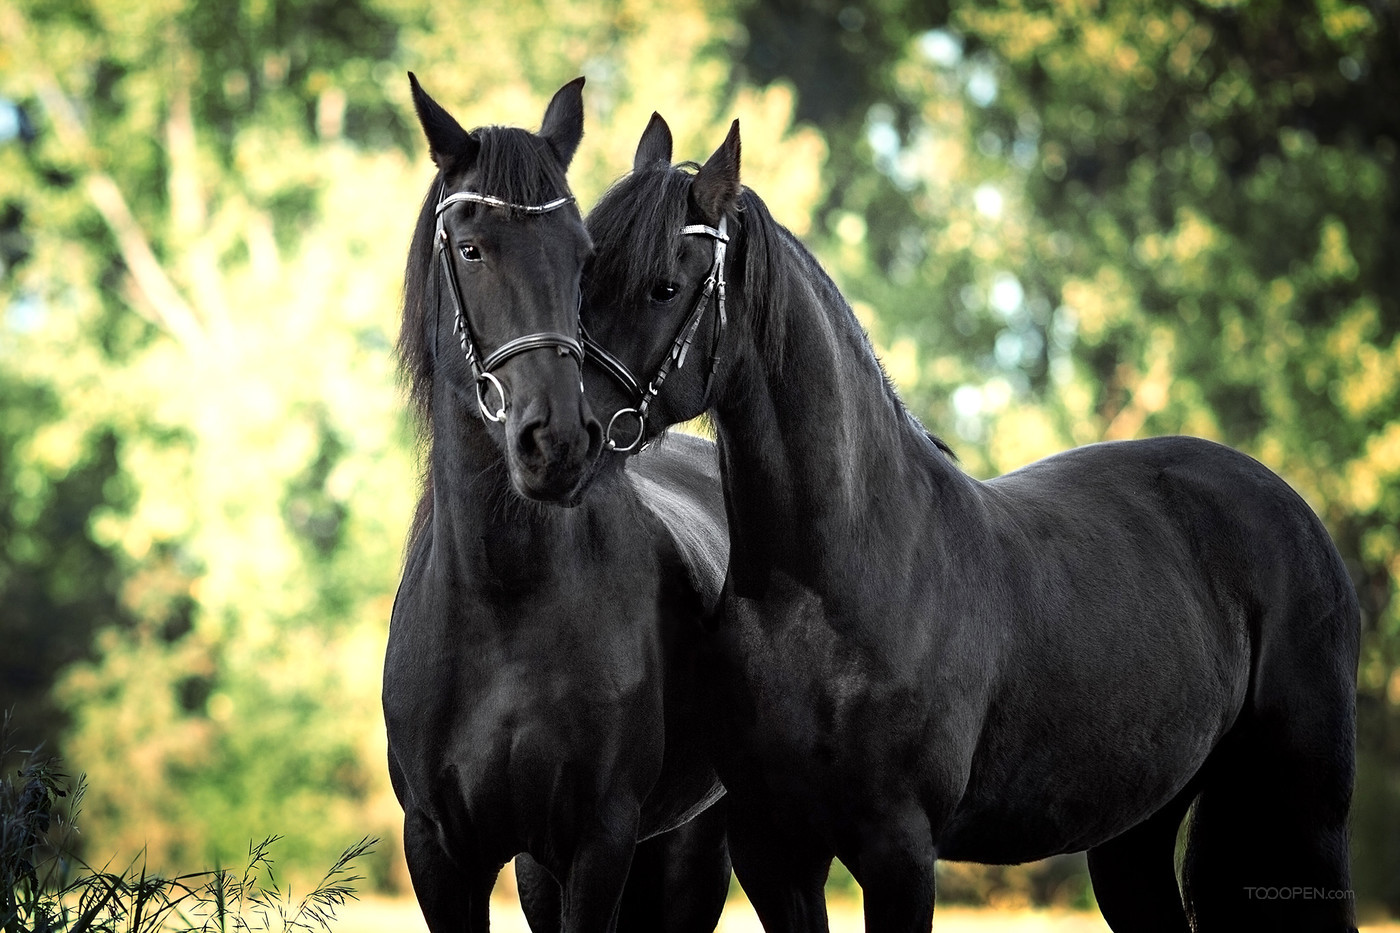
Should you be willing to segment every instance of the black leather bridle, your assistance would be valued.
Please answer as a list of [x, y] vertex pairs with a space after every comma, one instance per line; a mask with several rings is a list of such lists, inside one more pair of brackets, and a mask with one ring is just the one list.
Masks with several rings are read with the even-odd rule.
[[[577, 339], [557, 332], [540, 332], [511, 339], [483, 359], [473, 340], [462, 294], [450, 260], [451, 241], [444, 224], [444, 211], [453, 205], [466, 202], [509, 209], [528, 215], [544, 215], [574, 201], [569, 195], [538, 205], [521, 205], [471, 190], [441, 196], [436, 206], [435, 247], [454, 307], [454, 331], [459, 337], [463, 354], [473, 376], [478, 405], [483, 417], [494, 422], [504, 421], [509, 404], [503, 387], [492, 371], [514, 356], [536, 349], [554, 349], [560, 356], [572, 355], [581, 368], [586, 357], [592, 359], [637, 401], [636, 405], [616, 411], [607, 422], [605, 438], [608, 449], [629, 453], [643, 443], [649, 409], [672, 371], [682, 368], [706, 310], [713, 300], [718, 312], [705, 391], [706, 398], [719, 360], [718, 349], [727, 320], [724, 268], [728, 238], [726, 218], [721, 217], [717, 227], [694, 223], [680, 228], [679, 235], [708, 235], [714, 242], [712, 263], [701, 294], [689, 316], [683, 321], [670, 348], [645, 390], [626, 365], [588, 335], [580, 319]], [[630, 415], [637, 419], [637, 435], [624, 447], [612, 436], [620, 418]], [[486, 396], [494, 387], [501, 404], [493, 411]]]
[[[683, 322], [656, 374], [643, 390], [640, 382], [623, 363], [598, 344], [581, 328], [582, 342], [590, 355], [629, 395], [638, 399], [636, 405], [618, 410], [608, 421], [605, 433], [607, 448], [621, 452], [630, 452], [643, 442], [649, 409], [671, 372], [682, 367], [706, 310], [714, 299], [717, 309], [717, 321], [711, 353], [710, 371], [706, 377], [705, 395], [708, 400], [711, 382], [719, 360], [718, 351], [727, 318], [724, 268], [728, 237], [726, 219], [722, 216], [716, 228], [701, 224], [686, 225], [679, 230], [679, 235], [704, 235], [713, 238], [714, 249], [711, 267], [702, 292], [691, 313]], [[635, 417], [638, 425], [635, 437], [624, 447], [612, 435], [619, 418], [627, 415]]]
[[[554, 331], [534, 333], [512, 339], [482, 359], [472, 337], [463, 299], [450, 259], [451, 241], [444, 224], [444, 211], [455, 204], [467, 202], [508, 209], [530, 215], [546, 214], [573, 202], [572, 196], [564, 196], [540, 205], [520, 205], [473, 191], [461, 191], [442, 196], [436, 206], [435, 248], [454, 306], [454, 333], [459, 334], [462, 351], [474, 377], [478, 406], [484, 418], [494, 422], [504, 421], [509, 403], [502, 385], [492, 371], [512, 357], [532, 350], [553, 348], [560, 356], [573, 355], [581, 369], [585, 354], [583, 341]], [[487, 404], [487, 396], [493, 387], [501, 400], [499, 407], [493, 411]]]

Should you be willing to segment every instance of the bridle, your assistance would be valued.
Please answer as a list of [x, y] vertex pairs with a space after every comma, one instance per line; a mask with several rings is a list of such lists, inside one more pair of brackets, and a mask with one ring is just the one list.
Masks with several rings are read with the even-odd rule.
[[[435, 248], [454, 307], [454, 333], [459, 336], [462, 352], [474, 378], [478, 406], [483, 417], [492, 422], [504, 422], [509, 403], [503, 386], [492, 371], [514, 356], [536, 349], [553, 348], [560, 356], [573, 355], [581, 369], [587, 354], [631, 396], [638, 399], [637, 405], [617, 410], [609, 420], [604, 434], [607, 448], [624, 453], [633, 451], [643, 442], [649, 409], [672, 371], [682, 368], [706, 310], [714, 300], [718, 315], [704, 391], [707, 399], [718, 360], [718, 349], [727, 320], [724, 268], [728, 237], [726, 218], [721, 217], [716, 228], [701, 223], [681, 227], [678, 235], [705, 235], [714, 240], [713, 260], [701, 294], [689, 316], [685, 319], [655, 375], [643, 390], [641, 383], [623, 363], [588, 335], [580, 318], [578, 339], [556, 332], [540, 332], [511, 339], [483, 359], [472, 338], [464, 301], [449, 256], [451, 241], [444, 224], [444, 211], [452, 205], [467, 202], [508, 209], [529, 215], [544, 215], [574, 201], [569, 195], [538, 205], [521, 205], [475, 191], [463, 191], [441, 196], [435, 208]], [[620, 418], [629, 415], [637, 418], [637, 433], [630, 443], [622, 447], [612, 435]], [[493, 388], [501, 403], [493, 412], [486, 398]]]
[[[573, 355], [581, 370], [585, 354], [584, 345], [580, 340], [555, 332], [544, 332], [525, 335], [508, 341], [483, 359], [472, 338], [459, 285], [449, 255], [451, 244], [444, 223], [444, 211], [455, 204], [468, 202], [509, 209], [529, 215], [543, 215], [573, 202], [573, 197], [566, 196], [538, 205], [520, 205], [473, 191], [460, 191], [449, 195], [441, 195], [435, 208], [436, 224], [434, 243], [454, 306], [454, 333], [459, 335], [463, 355], [473, 374], [478, 405], [483, 417], [490, 421], [499, 423], [505, 420], [508, 402], [504, 388], [492, 371], [514, 356], [536, 349], [554, 348], [560, 356]], [[500, 399], [500, 406], [494, 411], [489, 407], [487, 396], [493, 387]]]
[[[582, 342], [595, 361], [630, 395], [639, 399], [635, 406], [617, 410], [609, 420], [604, 434], [607, 448], [620, 452], [630, 452], [643, 442], [649, 409], [670, 374], [683, 366], [706, 309], [714, 298], [717, 309], [717, 324], [712, 345], [710, 369], [705, 382], [705, 399], [709, 397], [711, 381], [719, 361], [718, 351], [724, 328], [727, 322], [724, 268], [728, 238], [726, 218], [722, 216], [716, 228], [701, 224], [682, 226], [679, 235], [702, 235], [712, 237], [714, 244], [712, 264], [702, 292], [689, 316], [685, 319], [653, 379], [642, 390], [640, 382], [623, 363], [598, 344], [581, 328]], [[627, 446], [620, 446], [613, 436], [614, 427], [623, 415], [635, 416], [638, 423], [637, 434]]]

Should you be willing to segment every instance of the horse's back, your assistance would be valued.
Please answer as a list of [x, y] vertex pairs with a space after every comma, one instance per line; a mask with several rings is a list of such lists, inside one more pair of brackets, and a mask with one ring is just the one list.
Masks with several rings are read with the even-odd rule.
[[1010, 509], [1047, 508], [1062, 520], [1088, 524], [1114, 524], [1130, 535], [1155, 538], [1161, 546], [1178, 540], [1196, 566], [1218, 574], [1233, 574], [1239, 596], [1262, 600], [1272, 594], [1310, 586], [1327, 587], [1328, 595], [1343, 603], [1354, 599], [1343, 563], [1320, 519], [1297, 492], [1269, 468], [1235, 449], [1196, 437], [1174, 436], [1085, 446], [1059, 454], [983, 484], [988, 490], [1005, 495]]
[[1335, 663], [1334, 676], [1353, 678], [1359, 642], [1359, 614], [1355, 592], [1344, 564], [1324, 525], [1303, 498], [1276, 474], [1251, 457], [1223, 445], [1194, 437], [1166, 437], [1091, 445], [1054, 456], [982, 485], [1003, 506], [1003, 515], [1033, 514], [1078, 530], [1092, 547], [1120, 561], [1134, 561], [1147, 587], [1173, 581], [1239, 616], [1256, 653], [1285, 651], [1316, 664], [1324, 657]]
[[[1302, 499], [1266, 467], [1232, 449], [1193, 437], [1097, 444], [1059, 454], [978, 486], [988, 546], [973, 552], [962, 576], [982, 574], [973, 592], [1002, 591], [1004, 612], [984, 623], [985, 642], [1000, 644], [989, 720], [960, 817], [949, 829], [946, 854], [982, 859], [985, 838], [1043, 821], [1083, 803], [1068, 777], [1088, 760], [1113, 766], [1095, 778], [1094, 793], [1104, 815], [1145, 815], [1177, 794], [1225, 736], [1258, 719], [1262, 704], [1285, 706], [1303, 698], [1337, 713], [1335, 742], [1343, 742], [1349, 684], [1355, 664], [1356, 605], [1339, 558], [1319, 520]], [[1091, 834], [1072, 838], [1070, 848], [1096, 844], [1112, 826], [1080, 815], [1063, 823]], [[1060, 739], [1043, 746], [1023, 726], [1048, 716], [1058, 724]], [[1027, 748], [1037, 748], [1044, 767], [1026, 767]], [[1022, 812], [1007, 800], [1036, 803]]]

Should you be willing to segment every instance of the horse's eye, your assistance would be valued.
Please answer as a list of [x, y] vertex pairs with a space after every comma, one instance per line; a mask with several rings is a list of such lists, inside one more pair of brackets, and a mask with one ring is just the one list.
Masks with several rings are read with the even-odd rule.
[[658, 283], [653, 288], [650, 295], [651, 299], [659, 303], [665, 303], [670, 301], [675, 298], [679, 291], [678, 287], [672, 283]]
[[464, 244], [459, 247], [459, 252], [463, 259], [468, 262], [481, 262], [484, 258], [479, 248], [474, 244]]

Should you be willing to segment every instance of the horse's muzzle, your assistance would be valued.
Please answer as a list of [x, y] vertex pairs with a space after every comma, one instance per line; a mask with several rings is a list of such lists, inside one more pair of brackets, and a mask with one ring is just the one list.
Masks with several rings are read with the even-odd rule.
[[518, 418], [508, 418], [505, 426], [511, 481], [517, 492], [526, 498], [562, 505], [575, 505], [578, 500], [576, 493], [603, 447], [603, 429], [581, 397], [574, 412], [574, 405], [566, 405], [561, 413], [543, 401], [527, 406]]

